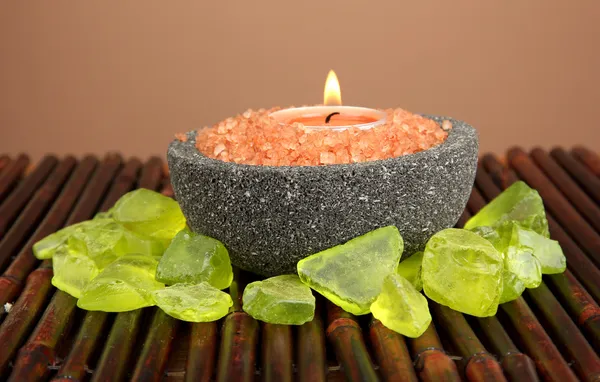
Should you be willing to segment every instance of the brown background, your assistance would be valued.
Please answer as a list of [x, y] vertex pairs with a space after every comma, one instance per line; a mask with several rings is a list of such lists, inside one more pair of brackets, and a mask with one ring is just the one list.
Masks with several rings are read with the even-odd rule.
[[339, 74], [345, 104], [379, 107], [401, 106], [412, 111], [449, 115], [469, 122], [480, 130], [482, 150], [501, 152], [516, 142], [524, 147], [583, 144], [600, 151], [600, 133], [596, 117], [600, 95], [600, 1], [517, 0], [495, 1], [349, 1], [317, 0], [288, 2], [279, 0], [257, 1], [142, 1], [56, 0], [46, 1], [0, 0], [0, 152], [14, 153], [25, 150], [36, 158], [48, 151], [80, 154], [113, 150], [144, 158], [151, 154], [163, 154], [173, 134], [210, 124], [249, 108], [321, 102], [325, 76], [331, 67]]

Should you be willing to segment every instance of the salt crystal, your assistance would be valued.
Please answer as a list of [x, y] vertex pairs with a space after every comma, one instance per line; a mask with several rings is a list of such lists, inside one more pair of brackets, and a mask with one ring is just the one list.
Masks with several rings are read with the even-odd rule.
[[419, 152], [440, 144], [446, 139], [452, 126], [449, 121], [443, 121], [442, 126], [434, 121], [399, 108], [385, 110], [387, 117], [386, 123], [365, 131], [354, 127], [339, 131], [309, 129], [300, 123], [285, 125], [270, 117], [270, 113], [280, 108], [273, 108], [268, 110], [260, 109], [256, 111], [248, 110], [238, 116], [227, 119], [211, 127], [202, 129], [197, 132], [196, 147], [200, 152], [209, 157], [226, 161], [245, 164], [283, 166], [310, 166], [379, 160]]

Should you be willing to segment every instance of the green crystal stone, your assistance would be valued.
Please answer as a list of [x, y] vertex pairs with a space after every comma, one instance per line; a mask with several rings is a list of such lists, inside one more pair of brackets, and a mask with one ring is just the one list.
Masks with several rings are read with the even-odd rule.
[[52, 284], [57, 288], [69, 294], [74, 297], [79, 298], [88, 283], [98, 275], [99, 270], [95, 262], [87, 256], [81, 256], [76, 253], [70, 251], [65, 247], [61, 247], [54, 255], [52, 259], [53, 269], [53, 273]]
[[499, 301], [500, 304], [514, 300], [520, 296], [526, 288], [525, 284], [518, 278], [516, 274], [510, 271], [509, 260], [506, 253], [511, 241], [512, 235], [512, 229], [508, 229], [512, 226], [512, 222], [501, 226], [497, 230], [491, 227], [483, 226], [473, 228], [471, 231], [479, 235], [492, 243], [497, 250], [502, 254], [504, 264], [503, 281], [502, 294]]
[[374, 317], [379, 320], [386, 327], [407, 337], [416, 338], [422, 335], [429, 325], [432, 319], [428, 308], [428, 304], [426, 299], [420, 292], [416, 290], [412, 283], [398, 274], [392, 273], [384, 279], [382, 290], [370, 309]]
[[155, 290], [164, 288], [164, 284], [157, 282], [154, 277], [158, 263], [154, 257], [138, 254], [128, 254], [119, 258], [104, 269], [87, 285], [78, 301], [78, 307], [88, 310], [96, 310], [108, 312], [117, 312], [128, 311], [154, 305], [152, 294]]
[[153, 297], [156, 304], [159, 307], [167, 314], [173, 317], [184, 321], [195, 322], [208, 322], [215, 321], [225, 316], [228, 312], [233, 303], [230, 295], [217, 289], [205, 282], [197, 284], [176, 284], [153, 292]]
[[542, 280], [542, 269], [539, 260], [534, 256], [532, 248], [524, 245], [519, 240], [519, 236], [518, 231], [522, 230], [515, 225], [515, 229], [511, 237], [511, 242], [504, 256], [506, 271], [513, 273], [528, 288], [537, 288], [540, 284]]
[[421, 291], [423, 286], [421, 274], [422, 262], [423, 256], [423, 252], [417, 252], [408, 258], [400, 262], [397, 268], [397, 274], [408, 280], [417, 290], [417, 291]]
[[47, 236], [33, 245], [33, 252], [36, 258], [43, 260], [52, 258], [55, 252], [60, 248], [64, 246], [69, 236], [76, 227], [83, 223], [79, 223], [74, 225], [66, 227], [54, 233]]
[[[479, 227], [473, 230], [492, 243], [497, 250], [503, 254], [505, 267], [505, 272], [513, 273], [517, 279], [521, 281], [526, 288], [537, 288], [540, 284], [542, 280], [542, 268], [540, 262], [535, 255], [535, 251], [531, 244], [527, 239], [534, 236], [543, 240], [549, 242], [552, 241], [530, 230], [525, 229], [515, 222], [507, 222], [494, 229], [490, 227]], [[516, 290], [522, 289], [519, 285]]]
[[111, 219], [99, 219], [84, 222], [72, 231], [67, 241], [69, 247], [73, 250], [86, 251], [87, 255], [95, 261], [101, 269], [114, 261], [119, 257], [131, 253], [136, 253], [151, 256], [158, 256], [162, 255], [164, 248], [162, 242], [138, 235], [122, 226]]
[[369, 313], [371, 305], [381, 291], [383, 280], [386, 276], [395, 271], [403, 250], [403, 240], [396, 226], [387, 226], [370, 232], [345, 243], [312, 255], [299, 261], [297, 265], [298, 274], [303, 282], [348, 312], [358, 315]]
[[499, 305], [516, 299], [521, 296], [526, 288], [523, 282], [517, 278], [515, 274], [510, 272], [505, 269], [503, 273], [502, 291], [502, 295], [500, 296]]
[[506, 222], [517, 222], [521, 227], [530, 229], [546, 237], [550, 237], [543, 202], [540, 196], [536, 190], [532, 189], [524, 182], [518, 181], [513, 184], [483, 208], [465, 224], [465, 229], [470, 229], [480, 226], [484, 226], [497, 227]]
[[146, 189], [139, 189], [128, 193], [121, 197], [110, 211], [115, 220], [130, 230], [139, 234], [168, 242], [180, 231], [185, 228], [186, 221], [177, 202], [170, 198], [159, 193]]
[[95, 215], [93, 219], [95, 220], [100, 219], [113, 219], [113, 215], [111, 210], [110, 210], [106, 212], [99, 212]]
[[222, 243], [215, 239], [194, 233], [187, 229], [185, 229], [176, 235], [162, 257], [157, 268], [156, 279], [167, 284], [207, 282], [217, 289], [224, 289], [229, 287], [233, 279], [232, 268], [228, 252]]
[[503, 272], [504, 264], [502, 256], [489, 241], [470, 231], [450, 228], [439, 232], [432, 236], [426, 246], [423, 257], [422, 270], [423, 289], [427, 296], [440, 304], [461, 312], [480, 317], [491, 316], [496, 313], [500, 297], [502, 293]]
[[302, 283], [298, 276], [294, 275], [281, 275], [264, 280], [251, 283], [246, 286], [243, 295], [243, 308], [249, 315], [258, 320], [273, 324], [294, 325], [300, 325], [312, 320], [314, 316], [315, 306], [315, 299], [309, 287]]
[[541, 266], [541, 274], [555, 274], [564, 272], [566, 268], [566, 259], [558, 242], [545, 237], [531, 230], [520, 229], [518, 232], [517, 239], [522, 245], [531, 249], [533, 255], [539, 262]]
[[68, 247], [70, 251], [76, 253], [80, 256], [87, 256], [93, 259], [101, 269], [120, 256], [129, 253], [139, 253], [151, 256], [160, 256], [164, 250], [164, 244], [160, 241], [141, 236], [128, 230], [110, 218], [99, 218], [82, 222], [65, 228], [48, 236], [35, 244], [33, 249], [36, 257], [40, 259], [50, 259], [59, 248]]

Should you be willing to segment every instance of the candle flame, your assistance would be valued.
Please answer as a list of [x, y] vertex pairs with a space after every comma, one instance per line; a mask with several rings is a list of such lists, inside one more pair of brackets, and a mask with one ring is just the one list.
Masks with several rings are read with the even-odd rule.
[[338, 79], [334, 71], [330, 70], [327, 77], [325, 85], [324, 94], [324, 105], [331, 106], [335, 105], [342, 106], [341, 91]]

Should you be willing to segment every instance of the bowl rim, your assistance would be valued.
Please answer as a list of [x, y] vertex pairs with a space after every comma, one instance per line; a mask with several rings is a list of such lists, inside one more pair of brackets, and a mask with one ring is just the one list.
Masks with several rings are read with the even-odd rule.
[[184, 158], [213, 167], [220, 167], [233, 168], [245, 171], [280, 172], [288, 172], [292, 171], [299, 172], [304, 170], [311, 171], [328, 168], [340, 170], [361, 168], [366, 169], [374, 167], [384, 166], [393, 162], [404, 161], [418, 161], [436, 154], [449, 151], [464, 144], [464, 139], [461, 138], [472, 136], [478, 141], [478, 131], [466, 122], [449, 117], [424, 114], [419, 114], [425, 117], [432, 119], [439, 123], [445, 120], [450, 121], [453, 126], [444, 142], [428, 149], [413, 153], [400, 156], [383, 159], [353, 163], [343, 163], [339, 164], [290, 166], [257, 165], [228, 162], [208, 157], [199, 151], [195, 146], [197, 130], [187, 131], [186, 135], [188, 139], [186, 142], [175, 139], [171, 142], [168, 148], [168, 158], [172, 155], [182, 159]]

